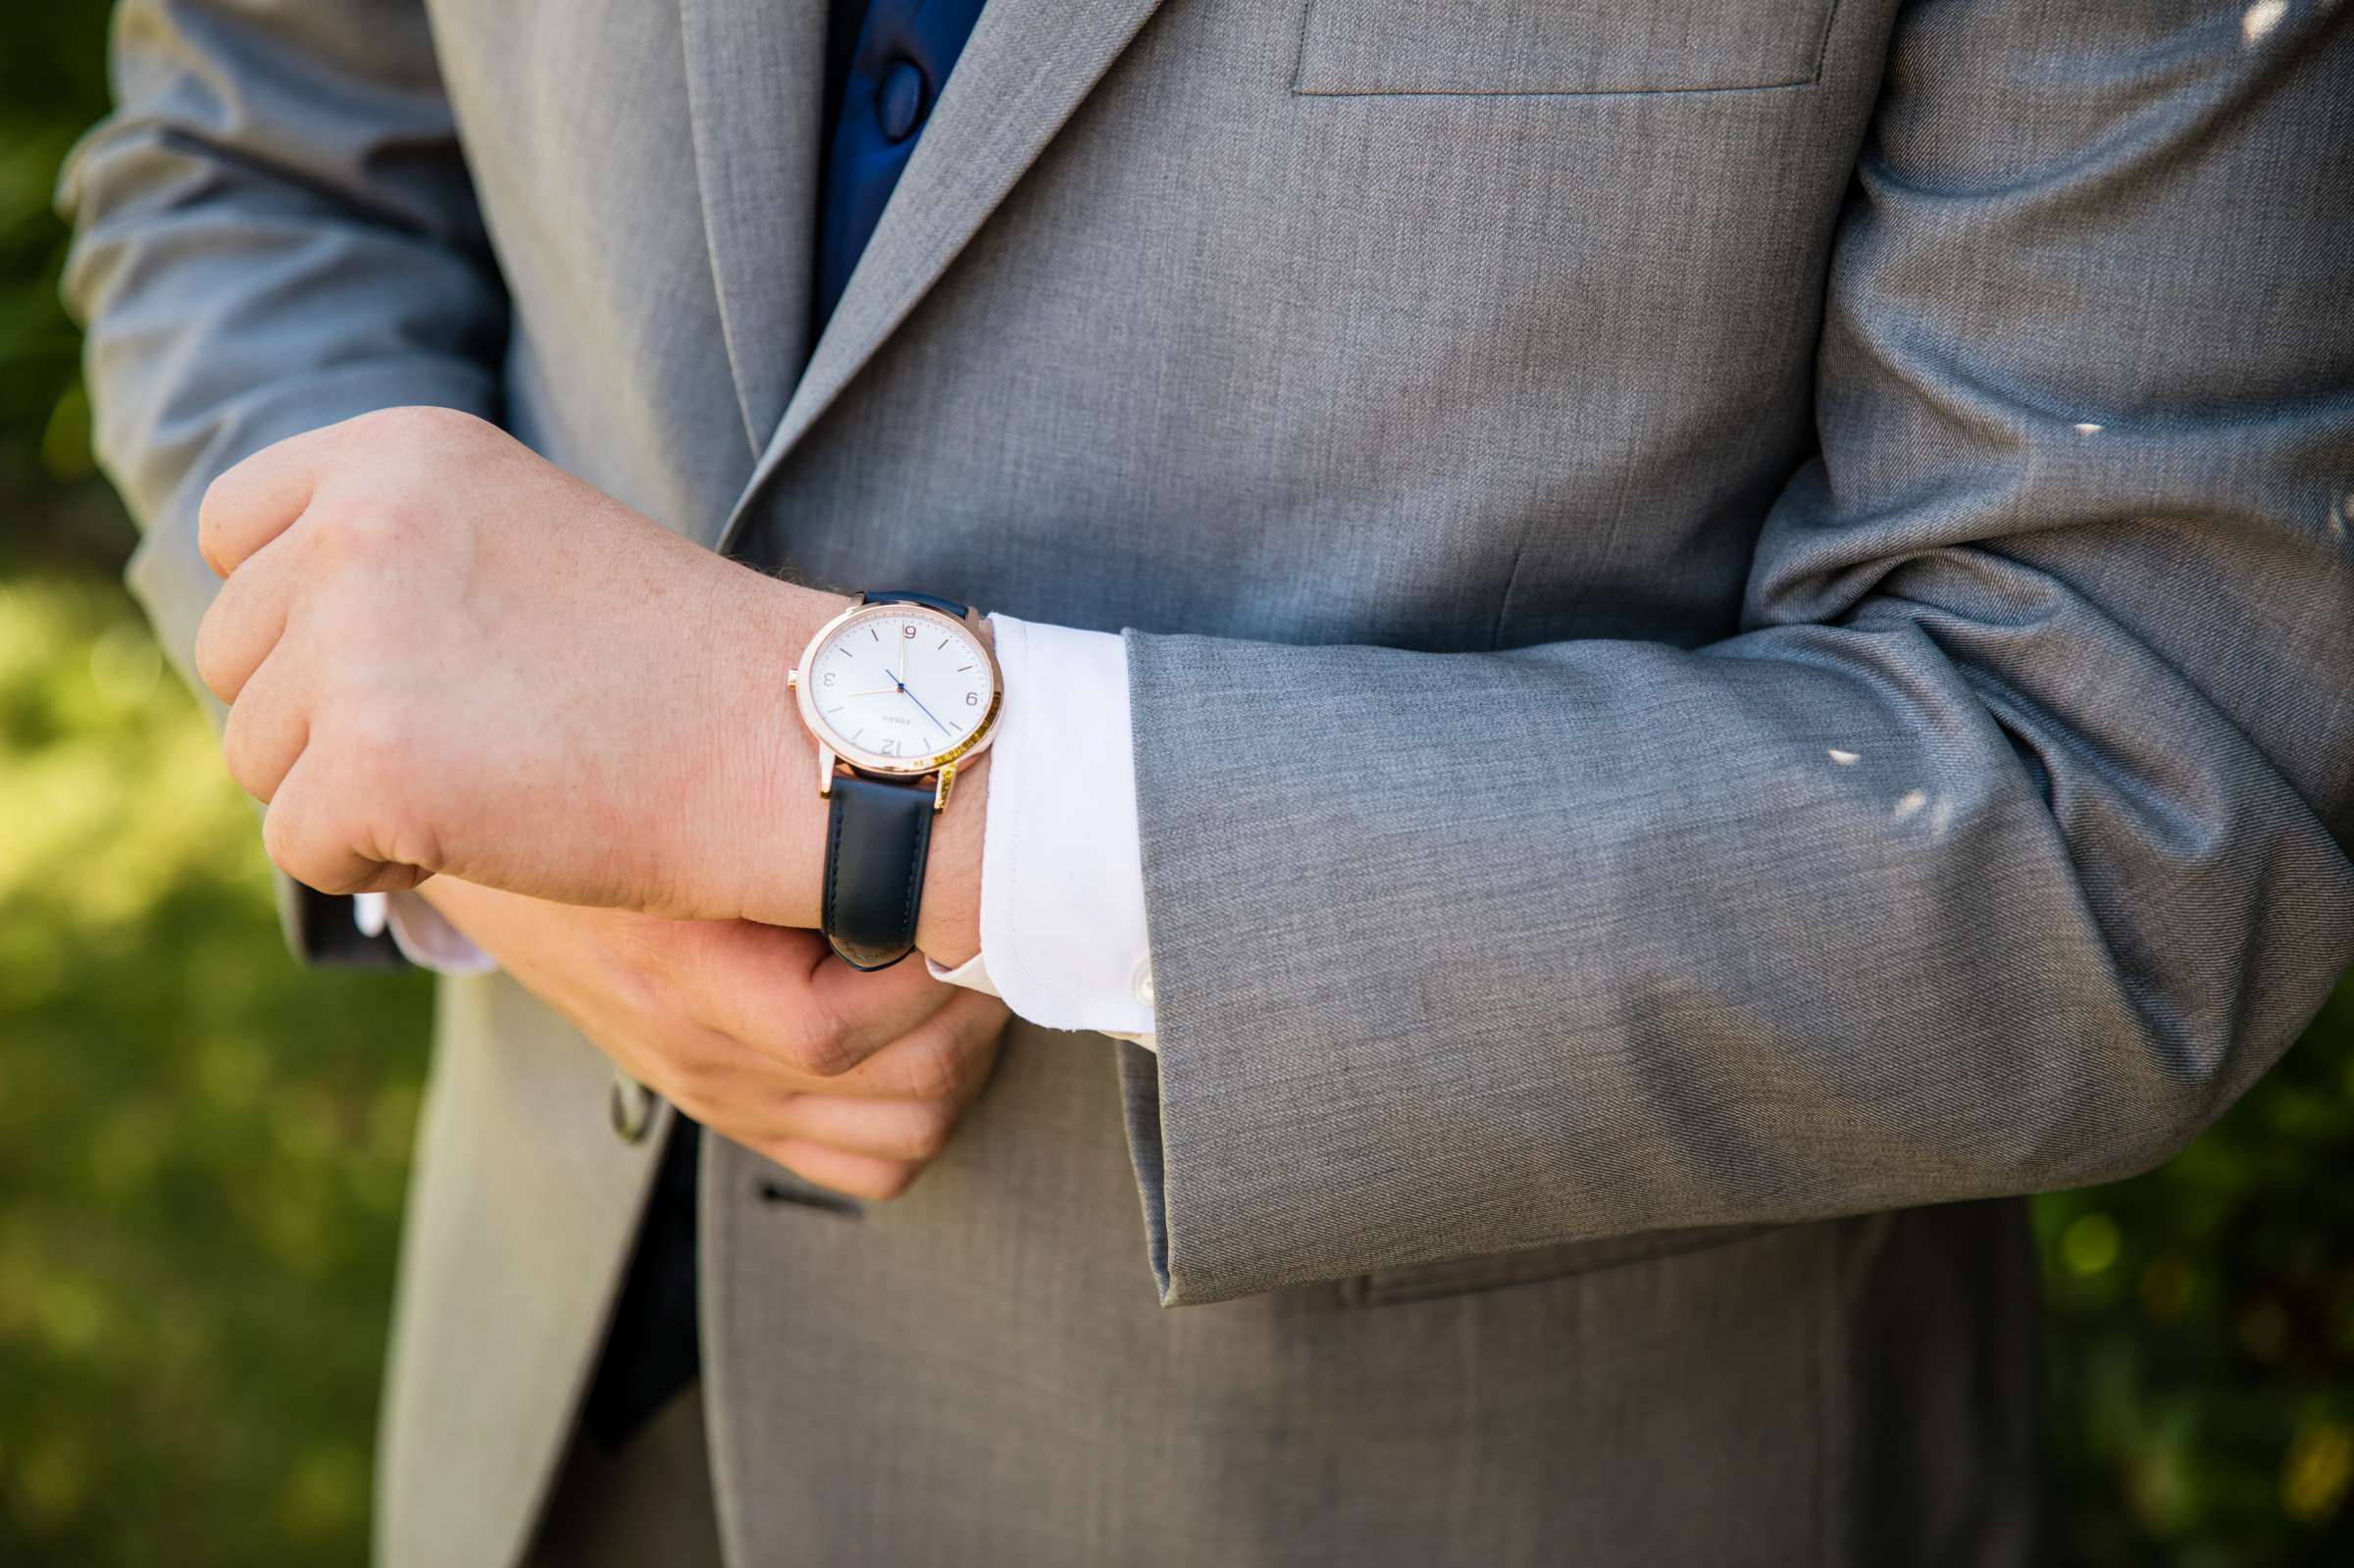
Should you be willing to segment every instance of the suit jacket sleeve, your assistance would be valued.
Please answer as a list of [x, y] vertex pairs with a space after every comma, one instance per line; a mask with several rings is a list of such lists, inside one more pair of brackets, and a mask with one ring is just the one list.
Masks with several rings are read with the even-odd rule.
[[[495, 373], [507, 313], [438, 79], [423, 8], [414, 0], [128, 0], [117, 14], [113, 54], [117, 111], [86, 138], [67, 167], [60, 197], [78, 225], [65, 290], [88, 329], [86, 358], [100, 458], [145, 531], [128, 579], [173, 658], [193, 687], [192, 641], [217, 582], [195, 549], [195, 508], [211, 479], [247, 454], [290, 434], [382, 407], [433, 403], [496, 417]], [[289, 938], [305, 957], [397, 962], [389, 941], [360, 937], [347, 901], [287, 884], [281, 886]]]
[[1465, 655], [1128, 633], [1137, 770], [1160, 1054], [1125, 1050], [1131, 1131], [1164, 1299], [1192, 1303], [1361, 1271], [1657, 1228], [1789, 1221], [2091, 1183], [2142, 1170], [2183, 1145], [2278, 1056], [2354, 955], [2354, 9], [1964, 3], [1907, 8], [1835, 246], [1817, 366], [1819, 448], [1766, 518], [1735, 634], [1692, 648], [1596, 639]]

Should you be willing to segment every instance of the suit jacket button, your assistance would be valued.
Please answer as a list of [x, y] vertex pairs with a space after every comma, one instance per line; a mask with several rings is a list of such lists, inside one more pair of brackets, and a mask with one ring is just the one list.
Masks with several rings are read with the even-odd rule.
[[617, 1068], [613, 1077], [609, 1096], [609, 1113], [612, 1130], [617, 1138], [627, 1144], [636, 1144], [645, 1139], [653, 1118], [653, 1097], [649, 1090]]

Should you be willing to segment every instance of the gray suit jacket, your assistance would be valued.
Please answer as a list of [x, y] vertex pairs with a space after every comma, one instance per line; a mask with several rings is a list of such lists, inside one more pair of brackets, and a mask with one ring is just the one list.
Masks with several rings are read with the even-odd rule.
[[[2275, 1059], [2354, 953], [2354, 8], [2070, 0], [992, 0], [826, 335], [805, 342], [824, 5], [817, 0], [132, 0], [118, 37], [122, 106], [70, 170], [103, 453], [149, 530], [132, 580], [180, 653], [213, 586], [191, 546], [193, 504], [211, 474], [272, 438], [378, 405], [434, 401], [489, 415], [582, 477], [698, 538], [840, 586], [901, 581], [1128, 638], [1161, 1054], [1017, 1027], [999, 1079], [944, 1164], [902, 1204], [848, 1211], [730, 1146], [705, 1164], [707, 1382], [725, 1532], [742, 1562], [2018, 1562], [2032, 1529], [2032, 1313], [2017, 1193], [2130, 1173], [2175, 1150]], [[521, 1550], [602, 1322], [651, 1146], [607, 1134], [601, 1060], [520, 989], [496, 977], [447, 985], [404, 1262], [380, 1504], [388, 1564], [507, 1564]]]

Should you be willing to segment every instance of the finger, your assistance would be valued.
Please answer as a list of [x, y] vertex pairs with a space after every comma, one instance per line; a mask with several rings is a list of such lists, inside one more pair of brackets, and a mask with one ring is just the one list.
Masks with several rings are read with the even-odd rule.
[[881, 1201], [901, 1196], [922, 1172], [919, 1164], [887, 1160], [813, 1144], [788, 1140], [774, 1144], [765, 1151], [769, 1158], [814, 1184], [851, 1196]]
[[872, 973], [853, 971], [811, 933], [741, 922], [699, 924], [683, 932], [685, 967], [679, 981], [698, 1021], [742, 1040], [797, 1072], [820, 1078], [838, 1078], [937, 1014], [950, 999], [951, 988], [931, 980], [919, 963]]
[[225, 702], [237, 702], [244, 684], [282, 639], [296, 568], [293, 536], [282, 535], [247, 559], [242, 569], [225, 581], [199, 626], [194, 651], [195, 669], [207, 687]]
[[229, 715], [223, 733], [223, 754], [232, 778], [256, 799], [269, 803], [304, 750], [308, 740], [308, 690], [300, 670], [283, 655], [268, 660], [243, 683]]
[[830, 1081], [853, 1073], [870, 1058], [941, 1015], [961, 992], [931, 978], [922, 962], [909, 960], [881, 971], [861, 971], [848, 965], [827, 947], [818, 954], [808, 973], [801, 1014], [790, 1020], [782, 1044], [803, 1070]]
[[1009, 1014], [998, 998], [952, 986], [955, 993], [940, 1012], [846, 1074], [811, 1083], [810, 1093], [847, 1097], [947, 1102], [962, 1107], [983, 1089], [994, 1065]]
[[942, 1101], [879, 1100], [804, 1094], [793, 1096], [769, 1119], [770, 1138], [896, 1162], [929, 1162], [944, 1150], [954, 1129], [963, 1105]]
[[294, 880], [329, 895], [407, 890], [426, 879], [427, 872], [412, 865], [384, 863], [364, 853], [333, 789], [326, 787], [318, 750], [306, 747], [278, 785], [264, 815], [263, 841], [272, 861]]
[[608, 1037], [593, 1028], [585, 1029], [632, 1076], [700, 1123], [750, 1147], [759, 1146], [793, 1097], [793, 1087], [782, 1079], [776, 1065], [730, 1037], [687, 1024], [669, 1030], [625, 1030]]
[[199, 504], [198, 540], [201, 554], [216, 573], [226, 579], [283, 531], [309, 506], [335, 426], [285, 438], [243, 459], [214, 480]]

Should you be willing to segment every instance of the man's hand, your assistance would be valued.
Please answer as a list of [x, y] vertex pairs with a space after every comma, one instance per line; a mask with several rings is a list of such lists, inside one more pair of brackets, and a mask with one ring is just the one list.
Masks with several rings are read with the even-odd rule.
[[424, 883], [421, 894], [634, 1077], [714, 1131], [824, 1187], [870, 1199], [896, 1197], [937, 1155], [990, 1074], [1008, 1014], [996, 998], [932, 981], [919, 963], [869, 974], [849, 969], [814, 934], [737, 921], [685, 922], [544, 902], [443, 879]]
[[[573, 479], [485, 422], [451, 411], [397, 408], [298, 436], [250, 457], [215, 481], [200, 508], [200, 545], [226, 583], [199, 632], [198, 673], [231, 708], [224, 739], [230, 772], [268, 806], [264, 837], [274, 861], [298, 880], [329, 892], [406, 888], [436, 873], [545, 899], [693, 918], [816, 925], [825, 814], [815, 786], [815, 753], [785, 686], [785, 674], [813, 631], [845, 602], [729, 563]], [[977, 946], [979, 822], [987, 800], [975, 762], [936, 835], [926, 904], [926, 950], [954, 963]]]

